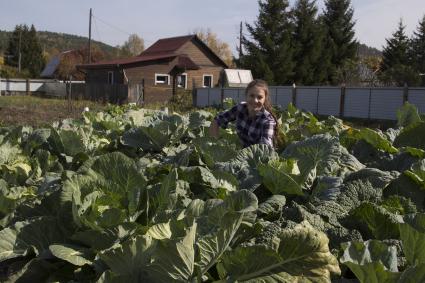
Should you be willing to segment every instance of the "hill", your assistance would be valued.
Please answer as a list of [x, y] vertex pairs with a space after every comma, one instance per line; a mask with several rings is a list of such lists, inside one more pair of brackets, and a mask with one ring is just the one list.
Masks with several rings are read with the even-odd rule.
[[[80, 36], [64, 33], [60, 33], [45, 31], [38, 31], [37, 33], [42, 47], [45, 53], [47, 58], [49, 58], [63, 51], [74, 49], [78, 49], [87, 46], [88, 38], [86, 37]], [[92, 45], [97, 46], [105, 53], [106, 57], [105, 59], [114, 58], [118, 52], [117, 48], [101, 42], [92, 40]], [[12, 32], [0, 30], [0, 54], [5, 53], [8, 43], [8, 39]]]
[[358, 55], [360, 58], [369, 57], [378, 57], [382, 56], [382, 52], [379, 50], [373, 47], [370, 47], [364, 44], [360, 43], [358, 45]]

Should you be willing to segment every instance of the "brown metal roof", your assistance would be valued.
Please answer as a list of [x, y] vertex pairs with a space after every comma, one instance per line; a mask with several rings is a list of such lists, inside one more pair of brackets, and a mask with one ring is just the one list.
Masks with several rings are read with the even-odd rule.
[[161, 54], [163, 55], [142, 56], [144, 57], [138, 56], [134, 57], [117, 59], [105, 61], [100, 61], [95, 63], [78, 65], [77, 68], [86, 69], [99, 68], [104, 67], [121, 65], [125, 65], [142, 62], [156, 60], [171, 58], [178, 56], [174, 54]]
[[151, 54], [164, 53], [173, 53], [176, 51], [187, 42], [191, 40], [196, 36], [194, 35], [186, 35], [188, 36], [184, 36], [174, 37], [170, 38], [160, 39], [153, 44], [139, 55], [139, 56], [143, 56]]
[[199, 69], [199, 66], [194, 63], [187, 55], [179, 54], [174, 53], [188, 41], [195, 39], [209, 51], [210, 51], [213, 56], [216, 57], [223, 66], [227, 67], [227, 65], [205, 44], [195, 35], [186, 35], [188, 36], [183, 36], [161, 39], [157, 41], [139, 55], [135, 57], [125, 58], [106, 61], [100, 61], [95, 63], [79, 65], [76, 67], [79, 69], [89, 69], [96, 68], [109, 67], [119, 65], [124, 65], [155, 60], [166, 59], [175, 57], [179, 56], [179, 60], [176, 66], [180, 67], [180, 65], [186, 67], [186, 69]]

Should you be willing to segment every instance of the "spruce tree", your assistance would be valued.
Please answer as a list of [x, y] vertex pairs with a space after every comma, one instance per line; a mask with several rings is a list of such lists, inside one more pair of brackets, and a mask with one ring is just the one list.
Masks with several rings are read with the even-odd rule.
[[387, 84], [395, 84], [402, 87], [405, 83], [411, 86], [418, 84], [419, 78], [417, 73], [410, 65], [411, 61], [409, 57], [409, 50], [410, 42], [405, 32], [405, 27], [401, 19], [400, 19], [397, 30], [393, 33], [391, 38], [386, 39], [386, 45], [383, 50], [382, 55], [382, 61], [380, 67], [380, 79]]
[[355, 37], [353, 14], [354, 12], [350, 0], [326, 0], [324, 13], [322, 18], [325, 31], [325, 41], [324, 45], [327, 55], [323, 55], [324, 57], [329, 56], [330, 65], [327, 68], [327, 73], [328, 81], [333, 84], [337, 83], [336, 75], [338, 68], [343, 68], [346, 61], [356, 59], [357, 47], [358, 44], [354, 37]]
[[22, 65], [22, 52], [24, 48], [25, 40], [26, 36], [28, 32], [28, 26], [24, 25], [17, 25], [12, 33], [9, 38], [8, 45], [6, 53], [6, 58], [5, 62], [6, 64], [11, 66], [18, 67], [19, 61], [19, 51], [21, 54], [21, 67]]
[[292, 30], [291, 16], [288, 10], [289, 4], [287, 0], [269, 0], [263, 1], [259, 0], [259, 14], [254, 25], [245, 24], [252, 40], [242, 37], [242, 44], [246, 54], [239, 60], [242, 67], [251, 69], [253, 73], [254, 77], [266, 79], [269, 84], [278, 84], [280, 85], [292, 83], [294, 66], [293, 55], [293, 47], [291, 42]]
[[425, 87], [425, 15], [424, 15], [418, 26], [416, 31], [414, 32], [413, 37], [411, 42], [410, 55], [410, 59], [414, 68], [417, 72], [421, 74], [421, 85]]
[[383, 50], [382, 55], [382, 61], [380, 71], [384, 72], [396, 65], [409, 65], [409, 57], [408, 53], [409, 45], [409, 40], [405, 32], [405, 27], [401, 19], [400, 19], [397, 30], [393, 33], [391, 38], [386, 40], [386, 45]]
[[309, 85], [320, 84], [325, 80], [326, 74], [321, 64], [322, 60], [322, 52], [323, 32], [317, 16], [318, 10], [315, 0], [298, 0], [294, 9], [294, 32], [293, 39], [295, 67], [294, 80], [297, 85]]
[[33, 77], [38, 77], [40, 74], [45, 63], [41, 46], [39, 42], [35, 28], [32, 24], [30, 30], [27, 25], [17, 25], [11, 35], [9, 39], [7, 51], [6, 64], [15, 67], [19, 67], [19, 58], [21, 54], [21, 71], [25, 69], [29, 71], [30, 75]]
[[32, 25], [27, 35], [25, 47], [24, 52], [23, 62], [23, 66], [27, 69], [33, 77], [38, 77], [44, 67], [45, 63], [43, 52], [41, 45], [38, 39], [36, 31], [34, 26]]

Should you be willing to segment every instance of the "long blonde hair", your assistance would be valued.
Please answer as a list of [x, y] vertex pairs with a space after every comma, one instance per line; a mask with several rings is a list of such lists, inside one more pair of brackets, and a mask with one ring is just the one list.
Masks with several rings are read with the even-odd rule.
[[278, 120], [275, 114], [274, 114], [270, 98], [270, 94], [268, 85], [266, 81], [259, 79], [255, 79], [248, 84], [245, 90], [245, 95], [247, 95], [249, 90], [255, 87], [260, 88], [264, 90], [265, 96], [264, 109], [268, 111], [271, 114], [274, 119], [276, 123], [274, 130], [273, 139], [273, 143], [274, 147], [278, 147], [280, 143], [280, 139], [278, 133]]

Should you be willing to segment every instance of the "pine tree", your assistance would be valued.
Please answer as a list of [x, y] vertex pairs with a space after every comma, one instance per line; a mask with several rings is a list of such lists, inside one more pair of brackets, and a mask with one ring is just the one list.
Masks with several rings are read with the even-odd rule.
[[410, 59], [415, 70], [421, 74], [422, 81], [420, 85], [425, 86], [425, 15], [424, 15], [418, 26], [416, 31], [414, 32], [413, 37], [411, 42], [410, 55]]
[[249, 40], [243, 35], [242, 42], [245, 54], [240, 60], [240, 65], [245, 68], [251, 69], [253, 73], [254, 77], [266, 79], [269, 84], [280, 84], [280, 85], [292, 83], [294, 66], [293, 55], [293, 48], [291, 40], [293, 25], [292, 27], [290, 12], [287, 11], [289, 4], [287, 0], [269, 0], [263, 1], [259, 0], [259, 14], [254, 25], [245, 24], [252, 40]]
[[324, 57], [329, 56], [330, 63], [327, 67], [328, 77], [328, 81], [333, 84], [337, 83], [336, 75], [338, 68], [343, 68], [346, 60], [355, 60], [358, 44], [354, 37], [355, 37], [353, 14], [354, 12], [350, 0], [326, 0], [324, 13], [322, 18], [326, 36], [324, 45], [327, 55], [323, 54]]
[[419, 82], [419, 77], [416, 71], [410, 65], [411, 61], [409, 57], [409, 50], [410, 42], [405, 32], [405, 27], [401, 19], [400, 19], [397, 30], [393, 33], [391, 38], [386, 40], [386, 45], [383, 50], [382, 55], [382, 61], [380, 67], [380, 79], [387, 84], [395, 84], [402, 87], [404, 84], [415, 85]]
[[317, 8], [315, 0], [298, 0], [294, 9], [294, 34], [293, 39], [294, 53], [295, 67], [294, 80], [297, 85], [309, 85], [320, 84], [324, 81], [326, 74], [323, 69], [321, 64], [322, 60], [321, 56], [322, 52], [323, 31], [317, 17], [318, 8]]

